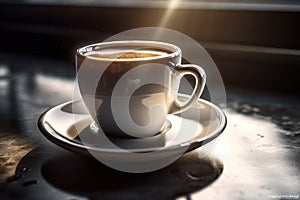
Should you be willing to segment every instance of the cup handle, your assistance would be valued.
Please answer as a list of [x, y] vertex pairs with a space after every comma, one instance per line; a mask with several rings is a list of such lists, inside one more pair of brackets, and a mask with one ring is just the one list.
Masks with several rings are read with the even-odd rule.
[[186, 75], [190, 75], [194, 76], [195, 80], [195, 87], [190, 97], [183, 105], [176, 99], [171, 107], [170, 111], [170, 114], [173, 114], [185, 111], [186, 110], [195, 102], [196, 102], [202, 93], [203, 92], [206, 80], [206, 76], [205, 72], [200, 66], [193, 64], [182, 64], [184, 65], [180, 65], [175, 68], [176, 72], [180, 79], [184, 76]]

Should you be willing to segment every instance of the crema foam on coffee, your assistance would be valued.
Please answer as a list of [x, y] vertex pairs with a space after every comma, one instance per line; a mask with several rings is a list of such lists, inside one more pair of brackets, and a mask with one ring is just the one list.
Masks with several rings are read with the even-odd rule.
[[129, 59], [142, 58], [157, 57], [170, 54], [171, 53], [165, 50], [159, 49], [144, 48], [146, 49], [136, 49], [124, 48], [120, 49], [108, 48], [106, 49], [102, 49], [89, 51], [84, 54], [85, 56], [89, 56], [97, 58], [117, 59]]

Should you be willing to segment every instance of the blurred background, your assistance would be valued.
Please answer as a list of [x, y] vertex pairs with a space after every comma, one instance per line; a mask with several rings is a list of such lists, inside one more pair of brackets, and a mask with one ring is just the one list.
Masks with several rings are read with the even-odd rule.
[[114, 34], [130, 29], [141, 27], [164, 27], [179, 31], [191, 37], [204, 46], [217, 64], [226, 85], [238, 86], [288, 92], [295, 93], [298, 88], [300, 56], [300, 31], [299, 27], [300, 13], [300, 2], [295, 0], [253, 0], [249, 1], [237, 0], [215, 0], [211, 1], [199, 0], [59, 0], [2, 0], [0, 4], [0, 53], [11, 53], [37, 56], [65, 61], [68, 67], [74, 67], [74, 53], [77, 48], [87, 44], [101, 41]]

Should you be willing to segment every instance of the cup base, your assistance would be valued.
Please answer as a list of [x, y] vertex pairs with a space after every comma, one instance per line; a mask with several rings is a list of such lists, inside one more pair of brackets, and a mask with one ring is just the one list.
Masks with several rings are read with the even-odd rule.
[[[145, 137], [147, 138], [151, 138], [155, 137], [159, 135], [161, 135], [167, 132], [172, 126], [169, 120], [166, 120], [161, 130], [157, 133], [150, 137]], [[94, 121], [90, 123], [89, 127], [90, 131], [94, 134], [99, 134], [100, 132], [98, 124]], [[145, 138], [131, 137], [119, 137], [115, 136], [107, 135], [107, 137], [112, 138], [121, 138], [125, 139], [125, 138], [129, 139], [127, 138], [136, 139], [145, 139]]]

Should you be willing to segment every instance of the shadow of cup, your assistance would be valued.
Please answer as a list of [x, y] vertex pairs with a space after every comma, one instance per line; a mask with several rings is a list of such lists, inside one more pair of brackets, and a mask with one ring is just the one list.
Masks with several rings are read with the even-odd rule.
[[87, 197], [91, 199], [140, 199], [172, 199], [176, 197], [187, 195], [200, 190], [210, 184], [220, 176], [223, 169], [223, 165], [218, 159], [208, 157], [204, 159], [199, 157], [197, 153], [192, 152], [185, 155], [169, 166], [158, 171], [141, 174], [134, 174], [117, 171], [102, 164], [98, 161], [92, 158], [79, 156], [74, 154], [67, 154], [54, 156], [44, 162], [41, 171], [42, 175], [48, 183], [60, 190], [75, 195]]

